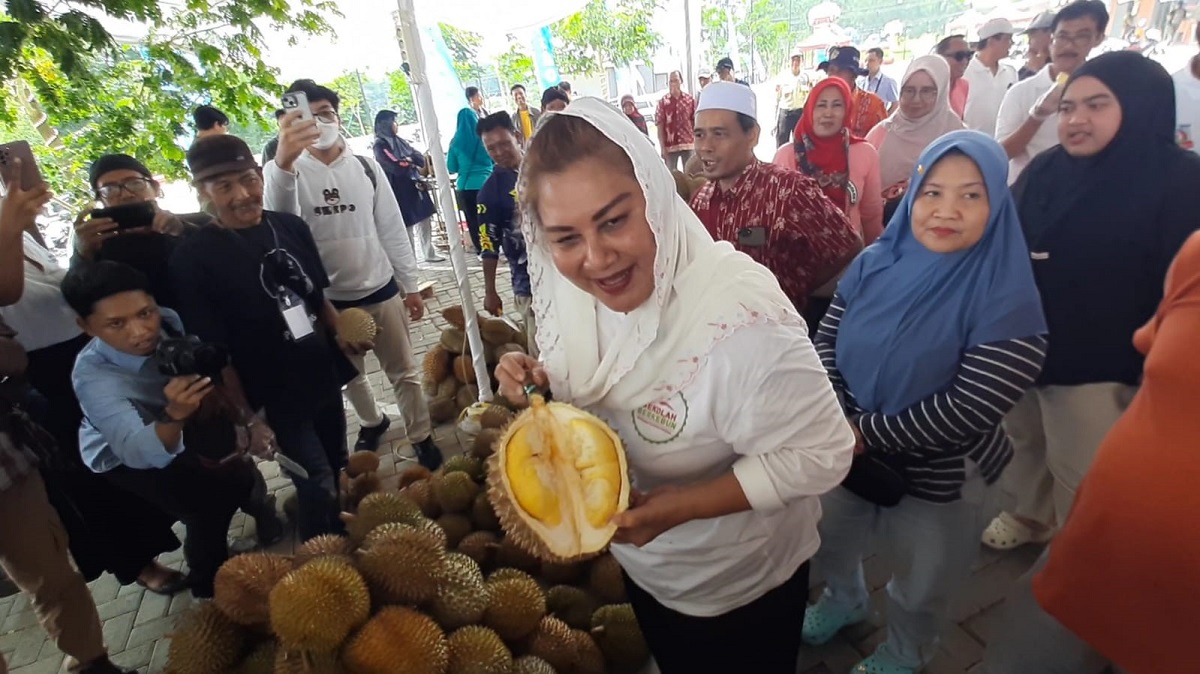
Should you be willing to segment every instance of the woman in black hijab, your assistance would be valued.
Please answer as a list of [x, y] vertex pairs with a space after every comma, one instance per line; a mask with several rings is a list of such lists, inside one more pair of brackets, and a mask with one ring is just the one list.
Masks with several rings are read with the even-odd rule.
[[435, 211], [434, 205], [428, 191], [421, 188], [420, 170], [425, 167], [426, 157], [398, 135], [397, 112], [382, 109], [376, 116], [374, 125], [376, 137], [373, 148], [375, 158], [383, 168], [398, 202], [415, 255], [426, 262], [444, 262], [433, 247], [431, 218]]
[[1166, 271], [1187, 237], [1200, 227], [1196, 191], [1200, 183], [1200, 157], [1178, 147], [1175, 141], [1175, 93], [1171, 77], [1161, 66], [1137, 53], [1123, 51], [1100, 55], [1074, 72], [1064, 90], [1058, 113], [1059, 146], [1038, 155], [1012, 187], [1049, 327], [1049, 350], [1039, 382], [1008, 416], [1005, 427], [1014, 440], [1015, 456], [1004, 477], [1018, 497], [1016, 511], [1001, 514], [984, 533], [984, 543], [1002, 549], [1045, 538], [1064, 522], [1080, 482], [1090, 466], [1099, 443], [1129, 403], [1140, 380], [1144, 360], [1132, 343], [1133, 333], [1153, 316], [1162, 298]]

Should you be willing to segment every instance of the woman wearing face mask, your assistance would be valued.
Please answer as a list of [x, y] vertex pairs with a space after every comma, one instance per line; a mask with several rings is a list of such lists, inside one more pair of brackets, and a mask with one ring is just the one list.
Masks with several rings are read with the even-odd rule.
[[888, 639], [852, 672], [868, 674], [913, 674], [931, 661], [954, 591], [967, 576], [978, 551], [978, 531], [996, 510], [997, 481], [1013, 452], [1001, 425], [1002, 417], [1035, 381], [1046, 350], [1046, 327], [1015, 208], [1007, 188], [1007, 157], [995, 140], [975, 131], [959, 131], [940, 138], [918, 158], [910, 189], [885, 234], [857, 258], [846, 273], [816, 339], [817, 348], [859, 440], [855, 464], [844, 487], [822, 497], [821, 548], [814, 560], [828, 584], [819, 602], [808, 611], [802, 632], [806, 644], [826, 644], [840, 629], [866, 619], [869, 599], [861, 562], [876, 536], [898, 569], [887, 586]]
[[881, 195], [879, 159], [876, 149], [862, 139], [851, 135], [846, 123], [847, 103], [852, 98], [848, 84], [840, 78], [826, 78], [813, 87], [795, 132], [796, 142], [783, 144], [776, 153], [774, 163], [782, 167], [800, 171], [814, 178], [828, 197], [845, 212], [864, 239], [864, 245], [870, 245], [882, 232], [883, 201]]
[[435, 252], [432, 240], [432, 217], [435, 211], [434, 205], [428, 191], [422, 188], [420, 172], [425, 166], [425, 156], [398, 135], [397, 113], [390, 110], [381, 110], [375, 117], [375, 131], [376, 137], [373, 147], [375, 158], [383, 168], [400, 207], [414, 252], [419, 252], [424, 262], [441, 262], [445, 260]]
[[725, 243], [714, 243], [687, 204], [676, 196], [671, 175], [655, 148], [620, 112], [599, 99], [583, 98], [547, 119], [534, 137], [522, 167], [522, 196], [531, 275], [542, 362], [519, 354], [506, 354], [496, 369], [502, 395], [524, 404], [523, 383], [549, 386], [555, 398], [587, 409], [609, 422], [624, 440], [636, 492], [633, 508], [613, 519], [618, 528], [611, 550], [626, 572], [626, 588], [651, 650], [663, 674], [745, 671], [747, 652], [757, 674], [794, 674], [810, 559], [817, 547], [818, 495], [839, 484], [848, 466], [854, 441], [798, 315], [770, 272]]
[[868, 132], [866, 140], [879, 151], [880, 175], [885, 203], [883, 215], [883, 223], [888, 223], [908, 188], [908, 179], [921, 152], [937, 138], [949, 132], [965, 128], [961, 118], [949, 107], [950, 69], [944, 58], [936, 54], [916, 58], [909, 66], [901, 84], [899, 107], [892, 115]]
[[450, 142], [447, 157], [447, 169], [451, 174], [457, 173], [456, 188], [457, 202], [468, 228], [468, 232], [476, 253], [481, 251], [478, 212], [478, 193], [492, 172], [494, 165], [476, 130], [480, 120], [479, 115], [472, 107], [464, 107], [458, 114], [456, 131]]
[[620, 103], [622, 111], [631, 122], [644, 134], [649, 136], [648, 126], [644, 116], [637, 110], [635, 98], [631, 94], [627, 94], [621, 97]]

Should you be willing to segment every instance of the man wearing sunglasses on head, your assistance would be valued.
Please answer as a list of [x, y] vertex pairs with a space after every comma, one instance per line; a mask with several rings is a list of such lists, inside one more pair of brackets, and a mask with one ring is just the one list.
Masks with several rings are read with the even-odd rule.
[[963, 78], [967, 67], [973, 55], [964, 35], [951, 35], [940, 41], [936, 47], [936, 53], [942, 56], [947, 62], [950, 68], [951, 75], [950, 82], [950, 108], [962, 119], [964, 115], [966, 104], [969, 93], [969, 83]]
[[214, 205], [218, 224], [203, 227], [181, 242], [170, 262], [170, 278], [178, 298], [177, 310], [189, 332], [202, 340], [227, 346], [232, 364], [222, 376], [233, 401], [252, 410], [264, 409], [280, 454], [291, 460], [288, 469], [296, 486], [299, 504], [298, 527], [301, 539], [341, 531], [336, 477], [347, 461], [345, 420], [340, 389], [358, 373], [342, 351], [360, 351], [365, 345], [344, 343], [337, 334], [337, 312], [324, 294], [330, 283], [308, 225], [295, 215], [263, 210], [263, 172], [245, 142], [231, 134], [202, 139], [190, 148], [186, 157], [197, 190]]
[[117, 221], [109, 217], [91, 217], [96, 208], [85, 209], [75, 220], [72, 267], [81, 261], [111, 260], [132, 266], [147, 276], [154, 294], [163, 306], [173, 306], [173, 297], [168, 286], [166, 264], [179, 241], [199, 227], [212, 222], [214, 217], [204, 212], [175, 214], [158, 207], [157, 200], [161, 193], [160, 186], [146, 166], [136, 158], [123, 154], [109, 154], [99, 157], [89, 168], [90, 184], [96, 199], [105, 209], [143, 203], [151, 204], [155, 212], [151, 226], [119, 229]]

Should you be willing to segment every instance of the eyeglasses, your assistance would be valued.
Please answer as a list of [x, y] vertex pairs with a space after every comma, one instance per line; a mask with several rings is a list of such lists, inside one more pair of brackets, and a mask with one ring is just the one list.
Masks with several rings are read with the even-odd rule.
[[122, 182], [104, 185], [97, 187], [97, 193], [100, 198], [105, 199], [111, 199], [117, 197], [123, 190], [134, 196], [140, 195], [148, 190], [152, 183], [152, 181], [146, 178], [132, 178]]
[[340, 118], [337, 112], [332, 110], [327, 110], [316, 114], [314, 116], [318, 121], [331, 124], [336, 123], [340, 120]]
[[1095, 42], [1096, 37], [1094, 33], [1089, 31], [1073, 34], [1064, 33], [1057, 33], [1053, 35], [1053, 41], [1061, 43], [1070, 43], [1078, 46], [1092, 44]]
[[919, 89], [915, 89], [910, 87], [901, 88], [900, 97], [904, 99], [913, 99], [919, 97], [923, 100], [927, 101], [931, 101], [936, 99], [938, 92], [937, 87], [923, 87]]
[[969, 60], [973, 56], [973, 52], [968, 50], [954, 52], [944, 55], [948, 58], [961, 62]]

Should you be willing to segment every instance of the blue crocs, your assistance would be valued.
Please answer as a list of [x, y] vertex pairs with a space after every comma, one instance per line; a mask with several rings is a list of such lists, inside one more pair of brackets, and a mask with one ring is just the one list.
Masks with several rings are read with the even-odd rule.
[[823, 594], [816, 604], [809, 606], [805, 614], [802, 632], [803, 643], [814, 646], [819, 646], [827, 643], [833, 639], [839, 631], [845, 627], [856, 624], [865, 620], [867, 616], [866, 608], [861, 606], [853, 609], [844, 609], [836, 606], [829, 600], [828, 596]]
[[873, 654], [862, 661], [851, 670], [850, 674], [916, 674], [917, 670], [910, 668], [897, 665], [891, 663], [877, 654]]

